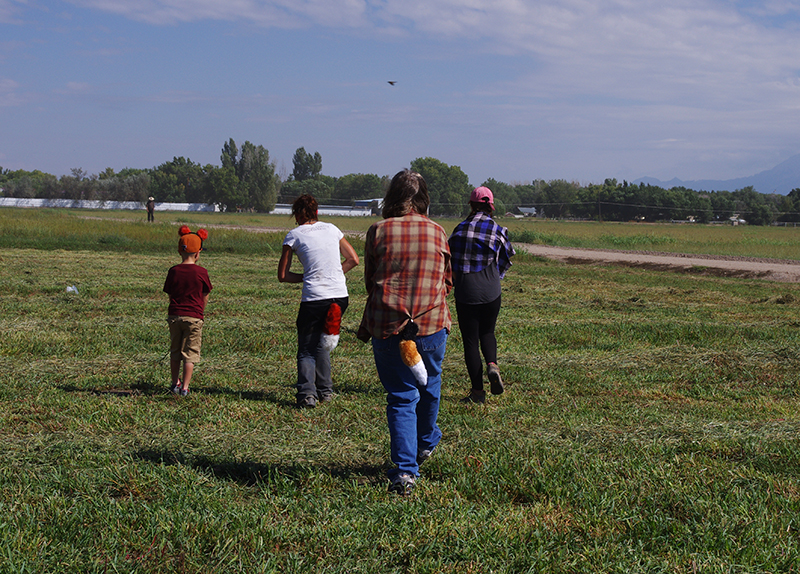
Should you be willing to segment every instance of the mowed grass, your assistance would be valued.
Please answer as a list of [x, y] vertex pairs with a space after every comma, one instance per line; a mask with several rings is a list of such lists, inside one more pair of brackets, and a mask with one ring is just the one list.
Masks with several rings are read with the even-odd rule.
[[0, 572], [477, 572], [788, 572], [800, 570], [800, 399], [799, 384], [800, 286], [752, 280], [693, 276], [612, 267], [569, 266], [520, 254], [504, 282], [503, 305], [497, 331], [507, 392], [481, 406], [460, 404], [469, 387], [457, 327], [447, 343], [440, 423], [445, 436], [411, 497], [399, 498], [385, 492], [389, 453], [384, 396], [368, 346], [354, 338], [365, 300], [360, 267], [349, 274], [351, 304], [333, 361], [338, 397], [312, 412], [294, 409], [295, 321], [300, 287], [277, 283], [276, 270], [282, 234], [213, 228], [201, 261], [215, 285], [207, 311], [202, 362], [197, 366], [190, 396], [181, 400], [168, 393], [166, 295], [160, 291], [168, 268], [178, 261], [176, 224], [86, 220], [82, 214], [25, 211], [10, 235], [8, 217], [0, 216], [0, 333]]

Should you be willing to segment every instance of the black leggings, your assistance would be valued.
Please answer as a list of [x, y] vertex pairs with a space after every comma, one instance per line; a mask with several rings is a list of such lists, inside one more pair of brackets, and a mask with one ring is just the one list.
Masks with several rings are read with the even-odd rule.
[[486, 363], [497, 363], [497, 344], [494, 331], [501, 304], [501, 297], [498, 297], [495, 301], [483, 304], [464, 304], [456, 301], [456, 308], [459, 326], [463, 342], [465, 362], [471, 382], [471, 388], [475, 390], [483, 390], [483, 363], [481, 359], [481, 352]]

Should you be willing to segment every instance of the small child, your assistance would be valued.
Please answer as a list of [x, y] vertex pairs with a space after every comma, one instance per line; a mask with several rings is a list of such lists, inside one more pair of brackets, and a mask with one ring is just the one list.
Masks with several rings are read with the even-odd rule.
[[[196, 232], [191, 232], [188, 226], [184, 225], [179, 229], [178, 251], [182, 259], [181, 263], [170, 268], [163, 289], [169, 296], [168, 321], [170, 337], [171, 392], [177, 395], [188, 396], [194, 365], [200, 358], [204, 312], [212, 286], [207, 270], [197, 264], [202, 248], [202, 243], [208, 236], [206, 229], [200, 229]], [[183, 381], [179, 378], [181, 361], [183, 361]]]

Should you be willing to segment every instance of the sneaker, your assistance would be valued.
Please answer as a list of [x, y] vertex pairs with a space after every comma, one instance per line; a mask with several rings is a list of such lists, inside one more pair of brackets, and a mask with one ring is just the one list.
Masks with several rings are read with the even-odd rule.
[[469, 395], [463, 399], [461, 399], [461, 403], [474, 404], [485, 404], [486, 393], [484, 390], [480, 390], [472, 389]]
[[189, 389], [180, 389], [179, 393], [181, 397], [184, 397], [188, 396], [189, 393]]
[[388, 491], [403, 496], [409, 495], [413, 490], [415, 486], [415, 477], [408, 473], [401, 473], [394, 478], [389, 486]]
[[418, 452], [416, 461], [418, 465], [422, 465], [424, 462], [430, 458], [433, 452], [435, 447], [431, 449], [425, 449]]
[[326, 393], [328, 394], [324, 394], [320, 395], [319, 400], [320, 403], [326, 403], [332, 401], [333, 397], [333, 393]]
[[504, 391], [504, 387], [500, 373], [499, 369], [496, 363], [489, 363], [487, 366], [487, 375], [490, 382], [491, 388], [491, 393], [494, 395], [501, 395]]
[[316, 407], [316, 398], [310, 395], [299, 399], [298, 397], [297, 403], [297, 407], [303, 409], [312, 409]]
[[179, 395], [181, 390], [182, 383], [179, 378], [175, 385], [173, 385], [170, 389], [171, 392], [176, 395]]

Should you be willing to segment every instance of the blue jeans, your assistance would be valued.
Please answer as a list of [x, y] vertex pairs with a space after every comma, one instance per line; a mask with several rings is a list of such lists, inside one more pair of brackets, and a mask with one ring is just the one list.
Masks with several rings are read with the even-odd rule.
[[433, 449], [441, 441], [442, 434], [437, 422], [440, 401], [442, 362], [444, 358], [448, 333], [445, 328], [436, 333], [416, 339], [418, 349], [428, 373], [428, 381], [425, 387], [419, 386], [411, 370], [403, 363], [399, 349], [400, 336], [396, 335], [386, 339], [372, 338], [374, 358], [379, 377], [387, 393], [387, 417], [391, 443], [391, 460], [397, 466], [389, 472], [389, 479], [393, 480], [399, 473], [407, 473], [417, 476], [420, 469], [416, 459], [420, 451]]
[[330, 354], [319, 345], [329, 306], [333, 303], [338, 303], [341, 308], [343, 315], [348, 306], [349, 299], [346, 297], [306, 302], [301, 303], [296, 322], [298, 338], [297, 364], [298, 374], [296, 386], [296, 399], [301, 400], [308, 396], [320, 398], [333, 392], [333, 383], [331, 375]]

